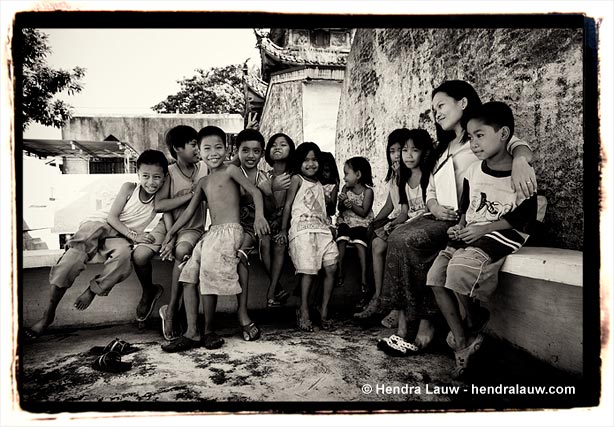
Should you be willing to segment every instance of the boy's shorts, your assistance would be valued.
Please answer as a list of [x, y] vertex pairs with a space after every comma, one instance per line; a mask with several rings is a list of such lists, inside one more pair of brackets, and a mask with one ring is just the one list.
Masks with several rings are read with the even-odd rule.
[[354, 244], [359, 244], [367, 248], [368, 235], [368, 231], [366, 227], [359, 226], [355, 227], [349, 227], [347, 224], [343, 223], [338, 225], [337, 230], [337, 242], [344, 241]]
[[212, 225], [202, 239], [196, 244], [191, 257], [184, 266], [179, 278], [179, 282], [190, 283], [199, 283], [200, 293], [204, 295], [235, 295], [242, 292], [239, 282], [237, 268], [239, 260], [237, 252], [242, 242], [243, 230], [239, 223], [226, 223], [228, 224]]
[[[162, 218], [150, 233], [155, 239], [153, 244], [143, 243], [138, 244], [135, 246], [143, 246], [148, 248], [157, 253], [160, 251], [162, 243], [166, 235], [166, 228]], [[176, 237], [175, 248], [181, 243], [188, 243], [193, 249], [203, 234], [203, 230], [189, 229], [182, 229], [177, 233]]]
[[336, 264], [339, 253], [337, 246], [333, 240], [331, 234], [327, 232], [305, 232], [293, 238], [289, 243], [289, 253], [295, 267], [297, 274], [305, 274], [316, 275], [321, 268]]
[[427, 286], [436, 287], [444, 287], [462, 295], [487, 301], [497, 287], [499, 271], [506, 257], [491, 263], [491, 258], [479, 248], [471, 247], [457, 249], [449, 246], [438, 254], [427, 274]]

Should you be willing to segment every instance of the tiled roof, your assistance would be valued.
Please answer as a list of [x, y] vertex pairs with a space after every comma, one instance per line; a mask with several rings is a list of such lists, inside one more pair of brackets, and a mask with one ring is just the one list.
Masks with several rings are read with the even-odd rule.
[[261, 98], [265, 98], [268, 85], [265, 81], [261, 80], [258, 76], [250, 73], [244, 74], [244, 81], [250, 89], [252, 89], [256, 95], [260, 96]]
[[336, 52], [326, 49], [308, 48], [296, 50], [291, 50], [285, 49], [275, 44], [268, 37], [262, 37], [259, 41], [258, 45], [265, 54], [278, 61], [286, 64], [297, 65], [319, 65], [340, 66], [344, 67], [346, 63], [348, 52]]

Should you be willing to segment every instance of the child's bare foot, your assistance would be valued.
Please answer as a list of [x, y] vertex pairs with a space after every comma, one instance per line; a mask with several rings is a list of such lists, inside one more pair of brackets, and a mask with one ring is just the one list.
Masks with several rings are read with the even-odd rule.
[[144, 288], [142, 292], [142, 296], [137, 306], [136, 311], [136, 317], [137, 321], [142, 322], [146, 321], [152, 313], [156, 303], [162, 294], [164, 290], [160, 284], [156, 284], [151, 287]]
[[90, 305], [94, 298], [95, 298], [96, 294], [88, 287], [77, 299], [74, 304], [74, 307], [81, 311], [87, 309]]
[[168, 310], [167, 312], [168, 305], [163, 305], [159, 310], [159, 314], [162, 321], [162, 330], [164, 338], [169, 341], [173, 340], [178, 338], [174, 328], [173, 318], [168, 316]]
[[429, 320], [422, 319], [420, 322], [419, 327], [416, 338], [414, 340], [414, 344], [423, 349], [427, 347], [431, 343], [434, 338], [435, 334], [435, 328], [432, 322]]
[[25, 330], [26, 336], [30, 339], [34, 339], [38, 338], [41, 334], [45, 332], [48, 327], [50, 326], [54, 319], [54, 315], [46, 315], [42, 318], [31, 327]]

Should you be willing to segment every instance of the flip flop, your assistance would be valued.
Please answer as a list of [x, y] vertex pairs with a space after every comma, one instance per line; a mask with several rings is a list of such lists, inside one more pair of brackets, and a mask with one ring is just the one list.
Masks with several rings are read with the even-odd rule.
[[147, 313], [144, 317], [139, 317], [137, 314], [136, 320], [139, 322], [144, 322], [149, 318], [153, 311], [157, 302], [163, 293], [164, 289], [161, 285], [157, 284], [156, 284], [154, 285], [157, 289], [156, 295], [154, 297], [151, 302]]
[[398, 310], [391, 310], [389, 314], [381, 321], [381, 325], [388, 329], [394, 328], [398, 326], [398, 322], [399, 312]]
[[380, 307], [380, 299], [378, 298], [372, 298], [369, 302], [367, 306], [360, 312], [354, 314], [353, 317], [359, 319], [364, 319], [372, 316], [378, 312]]
[[197, 348], [201, 346], [201, 341], [196, 341], [188, 338], [182, 335], [176, 339], [165, 344], [161, 346], [162, 350], [169, 353], [173, 353], [185, 351], [192, 349]]
[[297, 309], [296, 312], [297, 323], [297, 327], [301, 330], [307, 332], [314, 332], [312, 322], [308, 319], [303, 319], [300, 312], [300, 309]]
[[[490, 319], [490, 313], [485, 307], [480, 307], [481, 319], [481, 323], [476, 327], [469, 329], [469, 334], [476, 334], [476, 335], [480, 334], [484, 331], [488, 324]], [[446, 342], [448, 346], [454, 350], [456, 350], [456, 342], [454, 337], [452, 331], [450, 331], [446, 337]]]
[[31, 329], [30, 328], [26, 328], [24, 331], [24, 334], [27, 340], [29, 341], [33, 341], [39, 338], [40, 335], [35, 332]]
[[255, 322], [252, 322], [247, 325], [241, 326], [242, 330], [243, 338], [246, 341], [254, 341], [261, 337], [261, 332], [257, 325], [256, 326]]
[[127, 371], [131, 368], [132, 364], [128, 362], [121, 362], [121, 356], [118, 352], [114, 351], [109, 351], [100, 356], [96, 358], [92, 364], [92, 368], [99, 371], [118, 373]]
[[456, 350], [454, 353], [455, 357], [455, 367], [452, 372], [452, 377], [456, 379], [460, 377], [465, 373], [470, 361], [472, 357], [480, 348], [482, 344], [484, 337], [482, 334], [478, 334], [472, 343], [466, 347], [460, 350]]
[[391, 335], [390, 337], [383, 339], [378, 342], [378, 349], [391, 356], [398, 357], [404, 357], [417, 354], [420, 352], [420, 348], [414, 344], [406, 341], [405, 339], [396, 335]]
[[92, 347], [89, 351], [90, 354], [98, 355], [102, 355], [109, 352], [116, 352], [121, 355], [125, 355], [133, 353], [139, 350], [139, 348], [133, 346], [129, 343], [118, 338], [116, 338], [104, 347], [100, 346], [96, 346]]
[[284, 288], [274, 295], [274, 298], [282, 304], [283, 304], [289, 299], [290, 295]]
[[166, 332], [165, 323], [167, 319], [166, 316], [166, 311], [168, 307], [168, 305], [164, 305], [160, 307], [159, 311], [159, 315], [162, 321], [162, 332], [165, 339], [165, 340], [170, 341], [175, 340], [179, 337], [173, 334], [169, 335]]
[[203, 344], [205, 348], [211, 350], [220, 348], [224, 343], [225, 341], [214, 332], [210, 332], [212, 333], [205, 334], [203, 338]]

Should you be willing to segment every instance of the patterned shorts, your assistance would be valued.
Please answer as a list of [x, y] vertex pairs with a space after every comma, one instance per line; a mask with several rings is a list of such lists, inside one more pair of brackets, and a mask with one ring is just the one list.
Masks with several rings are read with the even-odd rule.
[[327, 267], [336, 263], [339, 254], [337, 246], [329, 232], [305, 232], [293, 238], [289, 243], [289, 253], [295, 267], [297, 274], [308, 274], [313, 275], [317, 274], [322, 267]]

